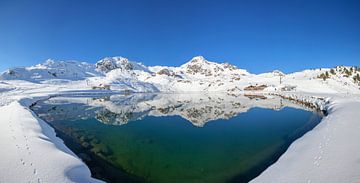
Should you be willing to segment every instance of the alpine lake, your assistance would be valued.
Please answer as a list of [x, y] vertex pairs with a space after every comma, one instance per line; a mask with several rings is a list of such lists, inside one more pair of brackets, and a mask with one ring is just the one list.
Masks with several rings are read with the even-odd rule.
[[94, 177], [109, 182], [197, 183], [247, 182], [254, 178], [275, 162], [287, 149], [291, 143], [313, 128], [321, 121], [323, 113], [275, 96], [211, 94], [143, 94], [98, 96], [100, 95], [59, 96], [38, 102], [30, 108], [42, 119], [55, 129], [57, 134], [72, 151], [88, 165]]

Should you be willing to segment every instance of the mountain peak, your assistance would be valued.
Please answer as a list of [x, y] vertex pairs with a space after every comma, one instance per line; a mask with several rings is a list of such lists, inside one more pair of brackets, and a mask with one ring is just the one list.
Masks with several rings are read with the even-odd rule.
[[103, 59], [99, 60], [96, 64], [96, 69], [102, 72], [108, 73], [109, 72], [116, 69], [119, 69], [123, 71], [140, 70], [142, 70], [148, 72], [148, 68], [140, 63], [139, 63], [131, 61], [128, 59], [124, 57], [118, 56], [114, 57], [106, 57]]
[[206, 61], [206, 59], [202, 56], [197, 56], [193, 57], [190, 61], [191, 62], [197, 62], [202, 61]]
[[179, 68], [183, 69], [184, 73], [195, 75], [195, 74], [199, 74], [205, 76], [212, 76], [216, 77], [222, 75], [222, 74], [231, 72], [233, 74], [246, 75], [250, 74], [247, 71], [239, 69], [235, 66], [228, 63], [220, 63], [206, 60], [203, 56], [198, 56], [194, 57], [189, 61], [181, 66]]
[[213, 62], [210, 62], [203, 57], [204, 56], [196, 56], [194, 57], [190, 60], [181, 66], [182, 67], [187, 67], [191, 65], [202, 65], [211, 63]]

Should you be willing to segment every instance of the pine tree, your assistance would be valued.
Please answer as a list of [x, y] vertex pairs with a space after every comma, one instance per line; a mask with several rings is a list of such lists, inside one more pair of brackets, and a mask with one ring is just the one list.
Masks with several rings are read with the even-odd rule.
[[[325, 81], [328, 78], [328, 73], [326, 72], [326, 73], [322, 73], [317, 77], [323, 79]], [[327, 74], [326, 74], [327, 73]]]
[[333, 75], [335, 75], [335, 73], [334, 69], [330, 69], [330, 73]]
[[345, 67], [343, 73], [345, 73], [345, 75], [343, 76], [347, 77], [351, 76], [351, 75], [350, 71], [346, 68]]
[[356, 82], [360, 82], [360, 77], [359, 73], [357, 74], [355, 74], [357, 75], [353, 77], [355, 83]]

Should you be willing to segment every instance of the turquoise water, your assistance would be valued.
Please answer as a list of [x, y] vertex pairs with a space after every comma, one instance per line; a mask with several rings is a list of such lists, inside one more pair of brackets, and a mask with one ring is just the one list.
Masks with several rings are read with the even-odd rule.
[[[182, 97], [166, 96], [159, 99], [155, 96], [142, 96], [133, 101], [134, 96], [116, 96], [118, 97], [92, 98], [88, 97], [66, 98], [56, 98], [40, 102], [31, 109], [54, 127], [59, 137], [63, 139], [66, 145], [87, 163], [95, 177], [111, 182], [160, 182], [246, 182], [255, 177], [278, 159], [291, 143], [318, 124], [322, 118], [320, 113], [295, 108], [281, 99], [272, 99], [268, 101], [263, 99], [233, 98], [215, 96], [208, 100], [199, 100], [195, 97], [194, 101]], [[176, 98], [175, 102], [168, 98]]]

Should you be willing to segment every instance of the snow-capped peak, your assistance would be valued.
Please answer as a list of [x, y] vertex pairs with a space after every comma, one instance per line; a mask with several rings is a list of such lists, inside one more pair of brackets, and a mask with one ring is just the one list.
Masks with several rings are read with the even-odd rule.
[[181, 66], [179, 67], [183, 67], [183, 68], [188, 66], [189, 65], [205, 65], [205, 64], [207, 65], [211, 63], [215, 63], [213, 62], [211, 62], [207, 60], [202, 56], [196, 56], [194, 57], [190, 60]]
[[0, 80], [25, 80], [38, 83], [60, 83], [83, 80], [87, 87], [94, 88], [108, 88], [114, 90], [126, 90], [146, 92], [149, 91], [165, 91], [169, 92], [176, 91], [227, 91], [231, 92], [245, 90], [259, 90], [276, 91], [284, 89], [286, 90], [290, 89], [300, 91], [308, 91], [310, 85], [316, 87], [319, 85], [323, 85], [327, 87], [328, 91], [343, 91], [345, 86], [349, 91], [359, 91], [360, 81], [360, 68], [354, 67], [339, 66], [334, 68], [305, 70], [300, 72], [286, 74], [277, 70], [271, 72], [255, 75], [228, 63], [219, 63], [206, 60], [203, 56], [196, 56], [184, 64], [179, 67], [156, 66], [148, 67], [141, 63], [135, 62], [123, 57], [107, 57], [98, 61], [96, 64], [74, 61], [59, 61], [48, 59], [43, 63], [28, 67], [19, 67], [10, 69], [4, 72], [0, 76]]
[[194, 74], [199, 74], [207, 76], [217, 76], [218, 74], [226, 72], [227, 73], [234, 73], [232, 72], [242, 75], [249, 75], [249, 73], [245, 70], [239, 69], [235, 66], [228, 63], [219, 63], [206, 60], [203, 56], [198, 56], [194, 57], [189, 61], [181, 66], [179, 67], [184, 70], [184, 73], [196, 75]]
[[201, 62], [204, 63], [208, 63], [208, 61], [202, 56], [196, 56], [192, 58], [189, 62], [193, 63], [197, 63]]
[[135, 62], [131, 61], [126, 58], [122, 57], [106, 57], [106, 58], [99, 60], [96, 64], [96, 69], [102, 72], [108, 73], [109, 72], [112, 70], [117, 69], [124, 70], [122, 71], [140, 70], [148, 72], [149, 71], [147, 67], [140, 63]]

